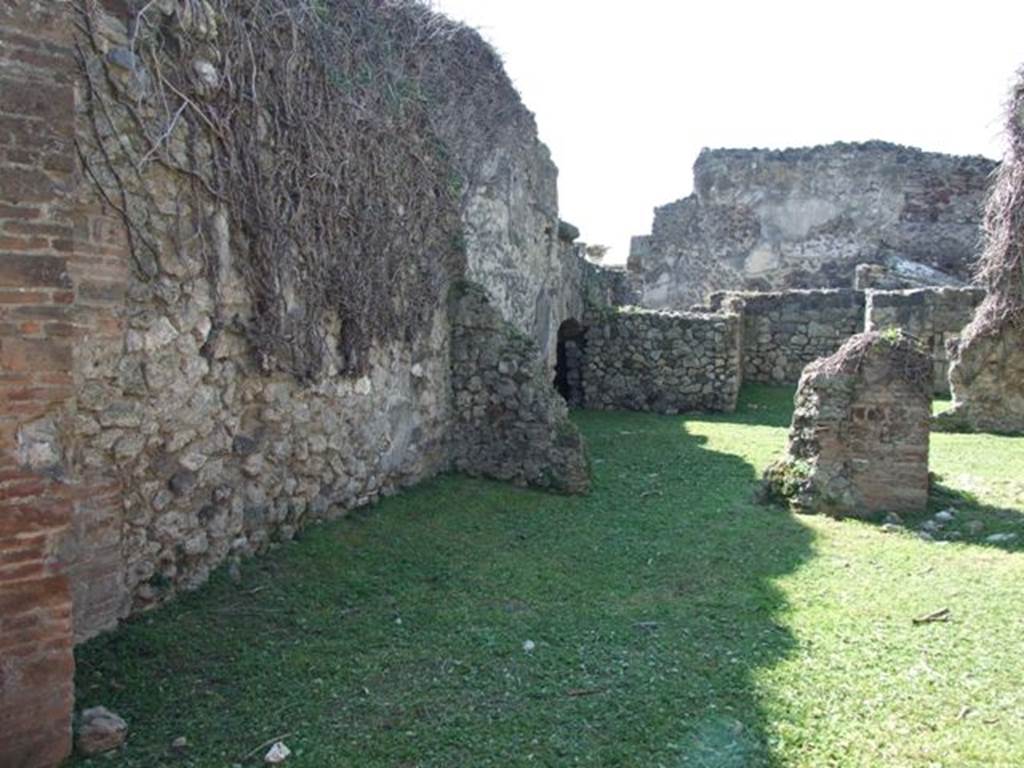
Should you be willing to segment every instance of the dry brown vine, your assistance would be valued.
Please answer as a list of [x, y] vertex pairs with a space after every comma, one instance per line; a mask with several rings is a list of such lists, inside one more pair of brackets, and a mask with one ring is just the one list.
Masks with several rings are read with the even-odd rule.
[[988, 289], [988, 296], [965, 333], [961, 344], [967, 343], [972, 338], [997, 332], [1008, 323], [1024, 328], [1024, 69], [1020, 69], [1007, 108], [1006, 132], [1008, 147], [987, 204], [985, 223], [986, 248], [979, 262], [978, 279]]
[[[116, 61], [100, 45], [97, 0], [79, 0], [80, 61], [93, 135], [79, 149], [86, 171], [127, 224], [139, 277], [153, 279], [160, 259], [161, 234], [170, 236], [176, 249], [202, 257], [214, 296], [225, 264], [212, 243], [211, 222], [218, 209], [228, 212], [234, 267], [241, 272], [252, 303], [251, 317], [241, 319], [264, 370], [282, 368], [307, 381], [322, 373], [329, 329], [336, 329], [341, 372], [354, 375], [367, 371], [369, 350], [379, 343], [412, 341], [428, 328], [452, 276], [461, 269], [459, 212], [484, 147], [532, 116], [521, 106], [496, 55], [475, 33], [410, 0], [134, 0], [128, 22], [129, 44]], [[157, 173], [177, 179], [177, 224], [161, 229], [151, 178]]]

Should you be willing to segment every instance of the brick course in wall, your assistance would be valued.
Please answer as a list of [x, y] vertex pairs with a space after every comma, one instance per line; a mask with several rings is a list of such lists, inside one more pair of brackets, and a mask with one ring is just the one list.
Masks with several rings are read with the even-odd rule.
[[60, 560], [74, 505], [65, 483], [66, 465], [59, 438], [61, 425], [55, 421], [73, 395], [72, 364], [76, 329], [72, 270], [73, 220], [69, 191], [74, 184], [73, 87], [70, 31], [62, 14], [63, 3], [9, 0], [0, 6], [0, 766], [29, 768], [56, 765], [70, 750], [73, 689], [72, 606], [68, 575]]
[[927, 355], [909, 337], [868, 333], [851, 337], [835, 355], [817, 361], [805, 369], [797, 391], [786, 457], [766, 470], [766, 489], [771, 497], [785, 499], [795, 511], [846, 517], [872, 518], [886, 512], [923, 512], [927, 506], [929, 487], [929, 425], [931, 413], [931, 365]]

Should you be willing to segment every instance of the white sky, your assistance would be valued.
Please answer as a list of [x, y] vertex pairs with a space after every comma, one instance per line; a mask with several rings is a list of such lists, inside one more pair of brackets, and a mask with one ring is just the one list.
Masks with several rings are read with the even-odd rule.
[[782, 147], [881, 139], [941, 152], [1002, 156], [1001, 110], [1016, 70], [1024, 61], [1024, 3], [1019, 0], [865, 0], [842, 4], [825, 0], [728, 1], [636, 0], [434, 0], [434, 7], [479, 29], [500, 51], [560, 170], [560, 215], [580, 227], [584, 241], [612, 246], [609, 262], [625, 260], [630, 235], [649, 233], [655, 207], [690, 194], [692, 165], [702, 147]]

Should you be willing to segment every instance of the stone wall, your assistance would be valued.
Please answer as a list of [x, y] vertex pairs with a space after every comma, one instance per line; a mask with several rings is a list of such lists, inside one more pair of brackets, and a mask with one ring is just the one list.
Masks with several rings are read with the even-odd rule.
[[603, 410], [622, 409], [671, 414], [694, 410], [735, 411], [741, 380], [740, 362], [742, 329], [740, 316], [735, 314], [677, 313], [624, 309], [589, 315], [583, 366], [583, 388], [586, 407]]
[[879, 142], [781, 150], [703, 150], [694, 167], [694, 194], [656, 210], [651, 237], [635, 239], [631, 265], [644, 276], [644, 306], [682, 308], [704, 302], [710, 293], [721, 290], [770, 290], [850, 286], [858, 263], [882, 264], [897, 272], [914, 275], [926, 285], [970, 278], [970, 267], [979, 252], [983, 199], [996, 163], [979, 157], [951, 157]]
[[985, 290], [972, 288], [943, 288], [900, 291], [869, 291], [866, 298], [865, 331], [882, 331], [897, 327], [917, 339], [931, 355], [933, 367], [933, 391], [937, 394], [948, 394], [951, 350], [955, 350], [962, 332], [970, 322], [976, 309], [985, 298]]
[[[313, 382], [266, 366], [254, 352], [248, 332], [259, 311], [246, 287], [244, 244], [223, 207], [208, 203], [202, 215], [202, 236], [189, 231], [187, 180], [166, 163], [152, 164], [136, 176], [139, 186], [121, 190], [94, 159], [118, 151], [82, 107], [77, 117], [77, 137], [82, 154], [102, 189], [82, 180], [74, 208], [81, 222], [79, 237], [103, 245], [102, 258], [92, 259], [78, 279], [78, 308], [109, 318], [103, 332], [85, 331], [77, 341], [73, 365], [76, 394], [69, 421], [71, 467], [75, 482], [92, 491], [77, 508], [67, 556], [74, 584], [76, 636], [82, 639], [110, 626], [127, 613], [152, 607], [181, 589], [195, 589], [224, 559], [262, 552], [307, 524], [371, 502], [447, 467], [446, 434], [449, 421], [449, 330], [446, 307], [436, 307], [417, 338], [373, 346], [364, 376], [345, 376], [337, 320], [323, 320], [324, 367]], [[109, 68], [126, 42], [124, 22], [107, 15], [96, 27], [109, 78], [93, 77], [91, 87], [130, 88], [143, 76], [133, 69]], [[155, 246], [149, 260], [140, 265], [140, 249], [131, 249], [124, 225], [108, 202], [128, 194], [135, 222], [143, 221]], [[180, 129], [169, 136], [171, 158], [209, 158], [209, 149]], [[120, 275], [117, 290], [95, 284], [98, 276]], [[434, 274], [444, 296], [449, 276], [440, 262]], [[213, 277], [200, 243], [219, 257]], [[130, 137], [132, 124], [114, 127]], [[182, 229], [192, 247], [181, 246]]]
[[[119, 290], [90, 289], [95, 277], [83, 276], [80, 304], [93, 297], [110, 319], [108, 333], [85, 334], [78, 342], [73, 366], [77, 392], [71, 425], [75, 477], [94, 491], [76, 513], [75, 538], [68, 550], [75, 586], [76, 632], [81, 639], [110, 626], [127, 613], [153, 606], [181, 588], [195, 588], [225, 559], [261, 552], [313, 520], [339, 515], [449, 467], [453, 461], [479, 473], [570, 490], [585, 487], [580, 457], [572, 458], [571, 425], [559, 423], [559, 445], [499, 458], [488, 426], [486, 437], [472, 434], [482, 421], [452, 412], [453, 392], [462, 392], [463, 363], [456, 363], [457, 384], [452, 383], [450, 306], [437, 306], [419, 337], [373, 347], [368, 372], [359, 378], [341, 376], [340, 327], [328, 320], [324, 327], [324, 372], [312, 383], [271, 371], [253, 354], [246, 332], [257, 312], [243, 278], [244, 258], [230, 217], [215, 205], [205, 214], [203, 240], [218, 257], [215, 292], [201, 252], [178, 246], [183, 197], [182, 177], [152, 164], [143, 178], [151, 205], [144, 218], [159, 247], [141, 279], [121, 223], [102, 200], [118, 199], [111, 178], [100, 177], [104, 192], [82, 183], [76, 209], [81, 212], [83, 236], [104, 246], [106, 263], [93, 271], [119, 275]], [[530, 353], [546, 361], [549, 325], [566, 313], [582, 314], [582, 271], [574, 252], [559, 243], [553, 165], [537, 139], [535, 125], [504, 78], [499, 89], [512, 117], [486, 138], [471, 131], [445, 134], [467, 184], [463, 218], [468, 274], [481, 276], [498, 312], [535, 345], [519, 347], [509, 341], [507, 352], [517, 371], [498, 383], [489, 369], [481, 379], [504, 393], [510, 380], [525, 392], [531, 385]], [[504, 413], [504, 433], [511, 441], [520, 414], [532, 439], [546, 419], [555, 424], [556, 399], [535, 393]], [[111, 62], [126, 40], [123, 22], [108, 16], [98, 25], [100, 52]], [[78, 121], [79, 143], [86, 158], [114, 150], [99, 147], [105, 132], [94, 132], [82, 113]], [[170, 136], [171, 157], [206, 156], [207, 150], [178, 131]], [[488, 58], [494, 53], [472, 32], [459, 28], [461, 51]], [[129, 69], [95, 81], [129, 89], [142, 75]], [[466, 82], [469, 111], [496, 108], [490, 95], [483, 107], [475, 94], [489, 83]], [[439, 260], [431, 277], [447, 295], [449, 261]], [[473, 348], [461, 320], [459, 355], [492, 355]], [[474, 466], [458, 460], [460, 443], [473, 444]], [[443, 129], [451, 104], [442, 103], [434, 118]], [[500, 63], [489, 59], [477, 71], [500, 72]], [[553, 281], [571, 275], [568, 291]], [[508, 470], [513, 460], [530, 466]]]
[[936, 417], [936, 427], [943, 430], [987, 432], [1009, 434], [1024, 434], [1024, 330], [1019, 323], [1008, 321], [1000, 325], [975, 334], [968, 328], [956, 350], [950, 366], [950, 387], [953, 399], [952, 408]]
[[451, 302], [453, 422], [451, 441], [454, 467], [459, 471], [571, 493], [585, 492], [590, 487], [582, 436], [568, 418], [567, 406], [551, 385], [549, 374], [539, 355], [536, 342], [503, 318], [486, 290], [469, 282], [455, 285]]
[[[438, 115], [435, 121], [461, 175], [463, 233], [469, 279], [488, 288], [503, 317], [535, 340], [549, 366], [554, 368], [558, 325], [573, 315], [576, 296], [564, 278], [566, 272], [576, 269], [574, 251], [562, 247], [558, 214], [557, 169], [546, 146], [539, 139], [535, 120], [499, 64], [486, 67], [496, 75], [467, 82], [465, 58], [452, 57], [446, 68], [439, 69], [429, 78], [434, 81]], [[495, 59], [495, 54], [476, 32], [464, 29], [457, 33], [474, 58]]]
[[[516, 296], [517, 327], [509, 325], [489, 306], [488, 332], [472, 338], [467, 333], [487, 312], [459, 316], [458, 350], [464, 362], [472, 359], [487, 392], [484, 421], [474, 407], [455, 415], [456, 395], [476, 386], [460, 362], [453, 377], [451, 308], [440, 302], [416, 338], [372, 345], [365, 375], [344, 377], [337, 321], [323, 320], [325, 366], [311, 382], [268, 369], [254, 352], [248, 331], [257, 313], [241, 272], [248, 252], [222, 205], [199, 201], [174, 162], [201, 169], [209, 149], [179, 120], [168, 126], [167, 159], [134, 167], [128, 184], [145, 184], [149, 197], [132, 198], [138, 188], [119, 188], [93, 159], [115, 145], [130, 146], [135, 124], [97, 126], [87, 117], [87, 88], [75, 64], [71, 3], [11, 0], [0, 11], [0, 624], [0, 765], [55, 766], [69, 749], [74, 644], [116, 624], [120, 618], [202, 584], [213, 568], [232, 558], [265, 551], [312, 521], [338, 516], [451, 467], [458, 455], [466, 470], [573, 492], [587, 487], [581, 442], [552, 390], [538, 343], [556, 332], [561, 314], [582, 314], [582, 300], [554, 282], [580, 270], [556, 242], [552, 168], [529, 120], [502, 136], [514, 146], [480, 147], [480, 168], [470, 165], [480, 190], [509, 176], [508, 237], [522, 229], [523, 267], [484, 271], [488, 290], [502, 297]], [[124, 15], [107, 15], [98, 26], [99, 48], [89, 65], [100, 88], [141, 88], [145, 76], [125, 55]], [[145, 224], [154, 249], [141, 254], [124, 223], [124, 213]], [[480, 192], [463, 217], [468, 250], [473, 251], [474, 226], [488, 193]], [[449, 261], [439, 259], [433, 279], [447, 296]], [[452, 448], [457, 442], [473, 445], [471, 462]], [[213, 271], [198, 244], [219, 257]], [[203, 221], [195, 232], [186, 226], [190, 212]], [[518, 172], [533, 163], [536, 174], [523, 181]], [[164, 2], [158, 12], [173, 15], [179, 6]]]
[[851, 336], [862, 331], [864, 324], [864, 293], [847, 289], [833, 290], [801, 290], [763, 293], [753, 292], [719, 293], [712, 295], [710, 304], [713, 311], [730, 304], [743, 313], [743, 377], [745, 381], [778, 385], [796, 384], [805, 366], [817, 359], [832, 354]]
[[935, 393], [948, 393], [949, 345], [955, 344], [963, 328], [969, 323], [975, 308], [984, 298], [984, 291], [972, 288], [925, 288], [896, 291], [866, 291], [843, 289], [799, 290], [776, 292], [719, 292], [710, 296], [709, 307], [713, 312], [729, 307], [743, 315], [743, 381], [780, 385], [797, 383], [806, 365], [837, 350], [849, 337], [860, 332], [898, 328], [917, 338], [933, 356]]
[[66, 428], [65, 409], [73, 397], [72, 354], [74, 346], [76, 293], [71, 271], [77, 255], [73, 245], [74, 215], [68, 191], [74, 184], [73, 70], [70, 28], [54, 3], [17, 0], [0, 4], [0, 765], [39, 768], [56, 765], [70, 749], [73, 669], [72, 638], [72, 600], [67, 571], [59, 559], [72, 521], [74, 496], [67, 482], [68, 462], [59, 436]]

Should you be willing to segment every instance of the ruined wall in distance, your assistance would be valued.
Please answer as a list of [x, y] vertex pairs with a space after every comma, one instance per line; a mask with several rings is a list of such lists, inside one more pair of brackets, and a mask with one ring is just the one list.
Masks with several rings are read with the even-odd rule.
[[949, 284], [969, 280], [971, 265], [980, 251], [982, 208], [995, 163], [984, 158], [947, 156], [880, 142], [781, 150], [704, 150], [694, 165], [694, 194], [656, 210], [651, 236], [634, 240], [633, 268], [643, 274], [645, 307], [682, 309], [704, 302], [712, 292], [726, 290], [774, 291], [798, 288], [844, 288], [852, 285], [857, 264], [879, 264], [921, 285]]

